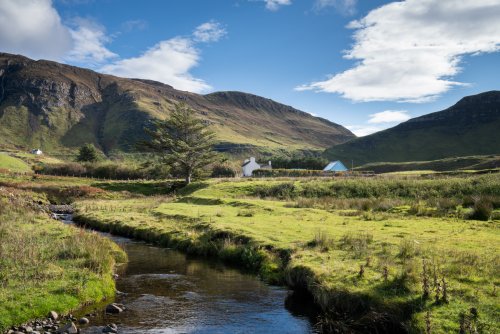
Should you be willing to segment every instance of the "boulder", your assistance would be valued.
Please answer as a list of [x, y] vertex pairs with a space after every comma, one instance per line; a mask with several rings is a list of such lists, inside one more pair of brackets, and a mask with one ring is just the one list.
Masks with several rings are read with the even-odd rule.
[[79, 333], [78, 329], [74, 323], [72, 322], [70, 322], [65, 325], [61, 327], [57, 330], [57, 333], [78, 334]]
[[108, 324], [107, 326], [103, 328], [102, 333], [118, 333], [118, 329], [116, 325], [114, 324]]
[[50, 319], [55, 320], [57, 320], [59, 317], [58, 313], [54, 311], [50, 311], [47, 317]]
[[89, 323], [89, 319], [85, 317], [81, 317], [83, 318], [80, 318], [78, 322], [80, 323], [78, 324], [85, 325]]
[[114, 303], [107, 305], [105, 311], [107, 313], [113, 314], [117, 314], [123, 312], [123, 310], [118, 304]]

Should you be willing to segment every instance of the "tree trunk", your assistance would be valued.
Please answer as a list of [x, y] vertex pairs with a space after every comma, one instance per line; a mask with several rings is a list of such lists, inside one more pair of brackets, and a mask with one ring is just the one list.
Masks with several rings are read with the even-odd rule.
[[190, 184], [191, 182], [191, 173], [188, 173], [186, 176], [185, 180], [186, 184]]

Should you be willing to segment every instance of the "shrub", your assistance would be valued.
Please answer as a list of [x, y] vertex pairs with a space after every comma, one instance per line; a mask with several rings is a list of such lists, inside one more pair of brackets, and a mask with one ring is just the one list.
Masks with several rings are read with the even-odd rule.
[[359, 257], [367, 254], [368, 250], [368, 246], [373, 242], [373, 234], [365, 232], [353, 233], [350, 232], [344, 235], [340, 240], [340, 247], [341, 249], [353, 251], [355, 256]]
[[481, 198], [476, 199], [476, 200], [474, 204], [473, 210], [470, 216], [470, 219], [486, 221], [490, 219], [492, 215], [493, 207], [492, 202], [487, 199], [481, 197]]
[[313, 238], [307, 245], [311, 247], [320, 247], [322, 251], [326, 251], [330, 248], [329, 247], [333, 245], [333, 240], [326, 231], [318, 230], [315, 234]]
[[335, 174], [330, 172], [325, 172], [321, 170], [284, 169], [260, 169], [253, 171], [253, 176], [258, 177], [304, 177], [325, 176], [332, 176]]
[[257, 196], [264, 197], [288, 198], [296, 197], [296, 185], [292, 182], [288, 182], [286, 183], [281, 183], [275, 184], [268, 186], [266, 185], [257, 187], [254, 192]]
[[321, 170], [327, 165], [329, 161], [327, 159], [318, 157], [310, 157], [292, 158], [288, 158], [276, 157], [271, 159], [274, 167], [278, 169], [295, 169], [300, 168], [314, 170]]
[[403, 259], [408, 259], [412, 258], [419, 253], [419, 249], [417, 241], [409, 239], [403, 239], [400, 243], [398, 256]]
[[106, 179], [123, 180], [152, 179], [158, 179], [170, 177], [170, 175], [168, 167], [160, 165], [148, 166], [144, 168], [140, 167], [130, 166], [123, 163], [109, 162], [104, 163], [92, 164], [72, 163], [50, 164], [43, 164], [38, 166], [34, 171], [37, 173], [47, 175], [58, 175], [84, 177], [90, 177]]
[[211, 177], [219, 178], [222, 177], [235, 177], [236, 175], [236, 171], [232, 168], [230, 166], [224, 165], [218, 164], [220, 165], [215, 165], [212, 169]]
[[84, 145], [80, 147], [78, 156], [77, 156], [76, 160], [80, 162], [96, 162], [98, 159], [98, 155], [97, 150], [93, 144], [89, 143]]

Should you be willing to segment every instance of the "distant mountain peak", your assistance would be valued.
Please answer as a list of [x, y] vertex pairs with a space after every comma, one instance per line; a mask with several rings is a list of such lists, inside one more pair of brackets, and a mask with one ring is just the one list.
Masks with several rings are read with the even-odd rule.
[[171, 86], [156, 81], [144, 79], [129, 79], [98, 73], [91, 70], [44, 60], [35, 61], [23, 56], [0, 53], [0, 145], [21, 148], [39, 147], [46, 152], [71, 151], [85, 143], [93, 143], [105, 152], [117, 150], [133, 150], [136, 142], [144, 138], [144, 128], [153, 119], [167, 117], [177, 102], [184, 102], [198, 111], [198, 115], [214, 128], [221, 146], [227, 152], [249, 150], [254, 153], [284, 152], [292, 150], [317, 150], [341, 143], [355, 137], [350, 131], [341, 126], [263, 97], [241, 92], [219, 92], [203, 95], [177, 90]]
[[325, 155], [330, 158], [352, 160], [356, 160], [358, 165], [370, 162], [392, 162], [433, 160], [450, 157], [500, 153], [500, 91], [491, 91], [465, 97], [449, 108], [411, 119], [392, 128], [347, 142], [330, 148], [325, 151]]

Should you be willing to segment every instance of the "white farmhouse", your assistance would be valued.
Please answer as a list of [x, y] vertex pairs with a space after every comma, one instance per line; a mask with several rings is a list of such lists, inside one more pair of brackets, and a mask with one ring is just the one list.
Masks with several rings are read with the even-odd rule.
[[255, 157], [250, 157], [250, 159], [246, 159], [242, 165], [242, 170], [243, 176], [248, 176], [246, 177], [252, 176], [253, 171], [259, 169], [272, 169], [271, 162], [270, 160], [267, 164], [260, 164], [256, 162]]

